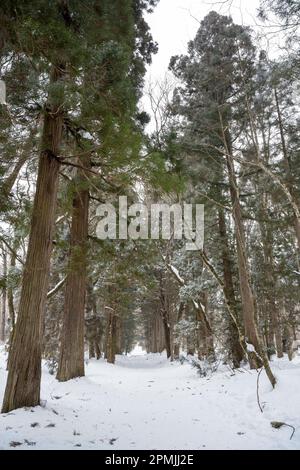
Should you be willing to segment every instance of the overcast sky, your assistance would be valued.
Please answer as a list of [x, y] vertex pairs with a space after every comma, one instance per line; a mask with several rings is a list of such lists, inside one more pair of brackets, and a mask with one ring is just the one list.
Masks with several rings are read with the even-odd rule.
[[160, 0], [158, 6], [154, 9], [154, 13], [145, 16], [151, 30], [154, 40], [158, 43], [159, 49], [158, 53], [153, 56], [153, 60], [151, 65], [148, 69], [145, 82], [145, 94], [141, 102], [141, 107], [150, 114], [152, 118], [151, 122], [147, 127], [148, 132], [154, 131], [154, 121], [149, 99], [147, 93], [150, 83], [155, 86], [156, 81], [162, 83], [167, 72], [170, 59], [173, 55], [182, 54], [186, 52], [187, 48], [187, 43], [194, 38], [199, 27], [199, 23], [209, 11], [214, 10], [221, 14], [227, 15], [231, 15], [236, 23], [242, 24], [256, 28], [257, 22], [257, 11], [261, 0], [230, 0], [226, 2], [215, 0]]
[[[185, 52], [188, 41], [194, 38], [199, 27], [199, 23], [209, 11], [214, 10], [222, 14], [231, 14], [236, 23], [254, 26], [257, 15], [257, 11], [259, 4], [259, 0], [234, 0], [224, 4], [215, 0], [161, 0], [152, 14], [147, 15], [146, 19], [151, 28], [152, 34], [154, 39], [159, 45], [159, 53], [153, 57], [153, 62], [148, 72], [147, 79], [151, 76], [152, 80], [161, 78], [167, 70], [169, 62], [171, 56]], [[231, 4], [230, 11], [228, 6]]]

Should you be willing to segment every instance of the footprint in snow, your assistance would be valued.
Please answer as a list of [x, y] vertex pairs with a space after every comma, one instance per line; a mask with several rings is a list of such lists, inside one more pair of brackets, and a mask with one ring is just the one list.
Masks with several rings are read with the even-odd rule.
[[27, 440], [26, 438], [24, 441], [28, 446], [35, 446], [36, 444], [36, 442]]
[[17, 447], [23, 445], [23, 443], [21, 442], [15, 441], [11, 441], [9, 445], [11, 446], [9, 447]]

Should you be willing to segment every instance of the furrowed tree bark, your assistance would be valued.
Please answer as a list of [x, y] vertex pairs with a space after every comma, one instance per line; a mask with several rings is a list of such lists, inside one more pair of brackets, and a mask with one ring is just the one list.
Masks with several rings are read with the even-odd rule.
[[[3, 413], [22, 407], [37, 406], [40, 402], [41, 361], [42, 337], [42, 325], [47, 292], [56, 204], [59, 173], [60, 164], [58, 158], [62, 140], [63, 124], [63, 110], [60, 102], [50, 94], [45, 108], [41, 150], [33, 208], [27, 255], [24, 269], [17, 324], [15, 329], [9, 357], [9, 369], [2, 410]], [[64, 66], [53, 67], [51, 77], [52, 84], [62, 80], [64, 73]]]
[[[77, 183], [79, 188], [74, 196], [70, 239], [70, 251], [69, 270], [66, 282], [65, 289], [64, 315], [57, 378], [60, 381], [66, 381], [78, 377], [84, 376], [84, 322], [87, 282], [87, 250], [88, 228], [89, 198], [89, 191], [85, 174], [85, 170], [79, 169]], [[90, 168], [89, 156], [81, 159], [81, 163], [84, 168]]]

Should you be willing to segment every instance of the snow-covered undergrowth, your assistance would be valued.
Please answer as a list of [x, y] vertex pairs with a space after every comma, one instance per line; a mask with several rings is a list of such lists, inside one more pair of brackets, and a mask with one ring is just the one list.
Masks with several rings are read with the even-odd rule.
[[[43, 367], [42, 392], [43, 406], [31, 409], [23, 409], [0, 415], [0, 449], [135, 449], [300, 449], [300, 357], [291, 362], [286, 359], [272, 361], [272, 367], [279, 381], [274, 392], [262, 372], [259, 382], [259, 397], [263, 410], [261, 414], [257, 402], [257, 372], [244, 369], [233, 373], [224, 367], [209, 377], [200, 378], [189, 364], [169, 363], [163, 355], [134, 355], [126, 357], [118, 357], [116, 365], [110, 365], [103, 361], [90, 360], [86, 368], [86, 377], [59, 384]], [[6, 358], [2, 350], [0, 367], [0, 400], [2, 400], [6, 378], [5, 363]], [[271, 426], [272, 421], [284, 422], [295, 427], [295, 434], [290, 441], [292, 429], [286, 426], [276, 429]]]

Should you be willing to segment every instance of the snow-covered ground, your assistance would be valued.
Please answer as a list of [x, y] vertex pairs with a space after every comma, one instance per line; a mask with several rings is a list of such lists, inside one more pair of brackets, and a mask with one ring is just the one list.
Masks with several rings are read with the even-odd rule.
[[[23, 409], [0, 415], [0, 449], [129, 449], [188, 449], [300, 449], [300, 357], [290, 362], [285, 358], [271, 363], [279, 383], [273, 392], [262, 372], [259, 383], [259, 394], [264, 413], [260, 412], [257, 402], [257, 375], [256, 371], [240, 370], [233, 374], [224, 368], [210, 377], [200, 378], [188, 364], [168, 363], [164, 355], [142, 355], [140, 350], [127, 357], [118, 357], [116, 365], [110, 365], [102, 361], [91, 360], [86, 368], [86, 377], [59, 384], [43, 367], [42, 393], [43, 407]], [[2, 351], [0, 367], [0, 400], [2, 401], [6, 377], [5, 356]], [[284, 422], [295, 427], [295, 434], [290, 441], [292, 429], [288, 427], [274, 428], [270, 425], [272, 421]]]

